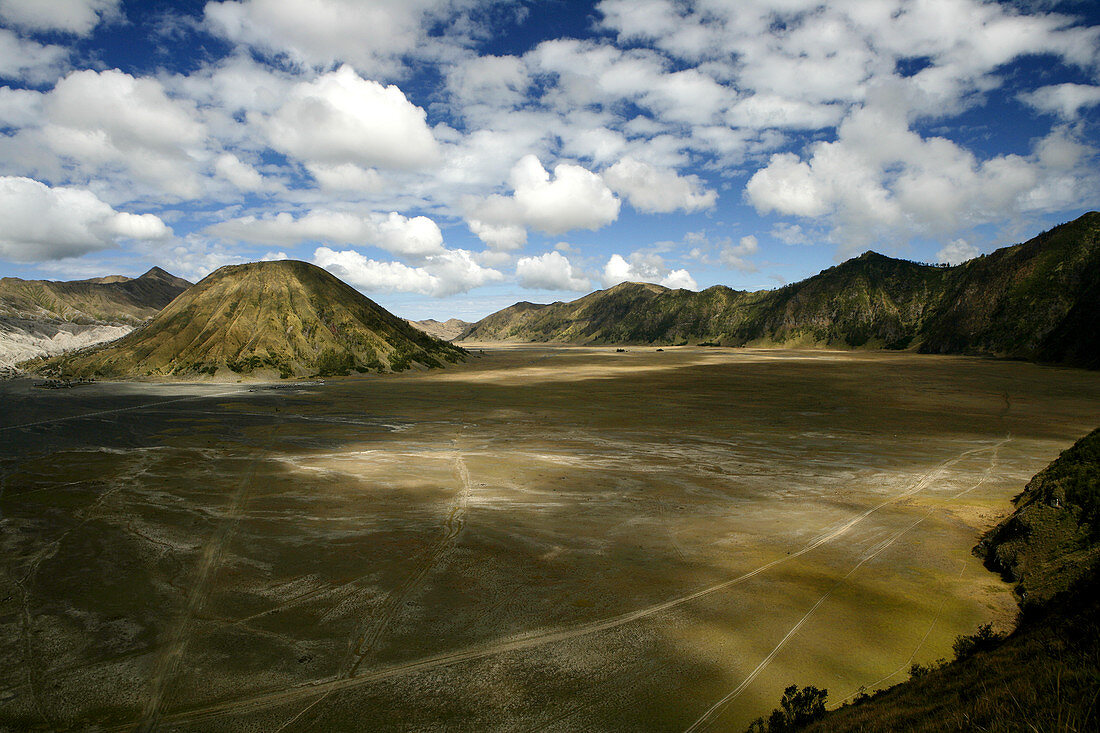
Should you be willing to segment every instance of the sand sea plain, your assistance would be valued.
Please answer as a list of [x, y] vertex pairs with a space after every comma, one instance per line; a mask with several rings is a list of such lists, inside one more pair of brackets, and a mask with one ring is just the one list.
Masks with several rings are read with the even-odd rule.
[[463, 364], [438, 370], [272, 385], [101, 383], [68, 390], [35, 390], [26, 379], [0, 383], [0, 548], [0, 729], [317, 730], [369, 729], [604, 730], [739, 728], [772, 706], [788, 683], [827, 686], [832, 700], [904, 679], [910, 664], [950, 655], [952, 639], [991, 619], [1008, 626], [1016, 607], [1008, 588], [970, 553], [978, 534], [1004, 515], [1027, 479], [1095, 425], [1100, 393], [1095, 373], [1016, 362], [892, 353], [690, 348], [487, 346]]

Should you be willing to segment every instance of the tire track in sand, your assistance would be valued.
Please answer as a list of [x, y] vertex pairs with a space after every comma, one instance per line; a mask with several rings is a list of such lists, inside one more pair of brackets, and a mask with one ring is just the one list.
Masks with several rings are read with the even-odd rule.
[[[657, 615], [744, 582], [780, 564], [801, 556], [841, 537], [872, 514], [885, 507], [915, 495], [940, 478], [945, 471], [969, 455], [989, 450], [989, 445], [964, 451], [933, 468], [911, 487], [876, 504], [822, 535], [799, 550], [777, 558], [739, 576], [666, 601], [613, 617], [572, 626], [534, 630], [510, 637], [449, 652], [433, 655], [416, 660], [377, 668], [348, 678], [328, 677], [286, 688], [197, 707], [164, 716], [164, 720], [179, 723], [200, 723], [217, 719], [226, 715], [246, 713], [371, 684], [389, 679], [511, 652], [529, 649], [609, 630], [649, 617]], [[111, 730], [128, 730], [130, 726], [120, 726]]]
[[[356, 586], [363, 580], [372, 576], [373, 572], [367, 572], [335, 584], [323, 584], [307, 590], [272, 607], [238, 618], [227, 621], [228, 626], [243, 626], [254, 620], [290, 609], [306, 603], [334, 598], [337, 602], [345, 600], [363, 592]], [[460, 456], [455, 460], [462, 465], [456, 465], [455, 471], [457, 476], [468, 484], [469, 476], [464, 463]], [[468, 490], [464, 498], [461, 493], [457, 499], [468, 500]], [[324, 621], [331, 611], [320, 618]]]
[[152, 402], [127, 407], [110, 409], [61, 417], [14, 425], [0, 426], [0, 432], [10, 430], [22, 429], [68, 421], [114, 414], [139, 410], [175, 403], [204, 399], [214, 399], [227, 396], [241, 394], [240, 388], [230, 391], [206, 395], [196, 395]]
[[[893, 671], [868, 685], [861, 686], [847, 695], [838, 702], [842, 705], [868, 689], [873, 689], [893, 677], [907, 670], [911, 670], [911, 666], [916, 655], [920, 650], [941, 618], [942, 612], [947, 600], [946, 594], [938, 606], [930, 624], [908, 658]], [[965, 563], [960, 563], [961, 568], [958, 576], [960, 580], [966, 568]]]
[[[863, 565], [883, 552], [891, 546], [899, 539], [922, 523], [936, 511], [934, 506], [916, 520], [896, 532], [861, 559], [830, 587], [788, 631], [775, 647], [769, 653], [737, 687], [713, 705], [691, 725], [683, 733], [691, 733], [709, 728], [713, 724], [723, 708], [738, 697], [774, 659], [787, 643], [811, 617], [819, 607]], [[941, 465], [916, 485], [926, 487], [931, 481], [968, 455], [992, 449], [991, 467], [986, 470], [977, 484], [951, 497], [952, 500], [958, 498], [982, 485], [992, 473], [992, 466], [996, 463], [1000, 448], [1010, 440], [1010, 435], [993, 446], [963, 452], [955, 458]], [[911, 489], [907, 494], [917, 493]]]
[[390, 592], [376, 615], [366, 617], [357, 632], [355, 640], [339, 676], [352, 678], [392, 624], [410, 597], [415, 593], [432, 570], [439, 566], [452, 551], [456, 539], [463, 529], [472, 489], [469, 473], [461, 454], [456, 452], [453, 459], [453, 468], [460, 485], [443, 523], [441, 535], [425, 551], [424, 558], [407, 578], [396, 588]]
[[239, 523], [264, 452], [260, 451], [253, 459], [248, 472], [236, 491], [226, 514], [214, 534], [204, 546], [194, 573], [191, 593], [185, 608], [178, 618], [166, 644], [156, 662], [149, 686], [150, 690], [137, 730], [143, 733], [155, 730], [161, 719], [163, 707], [175, 679], [191, 635], [191, 622], [210, 596], [213, 577], [221, 562], [226, 547]]
[[[423, 581], [432, 571], [443, 563], [453, 548], [455, 541], [463, 529], [472, 489], [469, 472], [461, 453], [456, 451], [453, 460], [454, 473], [459, 482], [459, 489], [451, 504], [440, 535], [424, 552], [424, 557], [411, 574], [387, 595], [376, 614], [364, 618], [355, 632], [353, 641], [337, 675], [337, 679], [347, 679], [352, 678], [383, 637], [413, 594], [420, 588]], [[276, 732], [284, 730], [326, 699], [332, 690], [324, 692], [277, 728]]]
[[[99, 515], [99, 510], [106, 502], [133, 482], [148, 469], [151, 459], [140, 453], [135, 465], [116, 479], [110, 487], [99, 493], [89, 505], [75, 512], [78, 521], [66, 529], [29, 556], [20, 576], [16, 571], [14, 557], [5, 567], [5, 572], [20, 594], [20, 619], [23, 665], [26, 675], [24, 684], [5, 688], [4, 692], [24, 687], [29, 691], [33, 706], [50, 728], [58, 727], [56, 721], [46, 708], [43, 691], [46, 687], [46, 681], [53, 678], [52, 670], [44, 670], [36, 663], [40, 660], [35, 654], [31, 630], [35, 617], [30, 610], [31, 586], [43, 562], [54, 557], [64, 540]], [[0, 482], [0, 499], [6, 486], [7, 475]]]
[[[945, 594], [938, 607], [929, 626], [909, 657], [890, 673], [873, 682], [856, 689], [839, 701], [843, 703], [854, 698], [865, 689], [873, 689], [889, 679], [911, 668], [914, 659], [927, 640], [940, 618], [947, 599]], [[950, 499], [955, 500], [979, 488], [991, 477], [999, 462], [999, 451], [1007, 440], [994, 446], [993, 453], [989, 466], [976, 484], [953, 495]], [[959, 578], [960, 580], [966, 568], [965, 563], [961, 563]]]

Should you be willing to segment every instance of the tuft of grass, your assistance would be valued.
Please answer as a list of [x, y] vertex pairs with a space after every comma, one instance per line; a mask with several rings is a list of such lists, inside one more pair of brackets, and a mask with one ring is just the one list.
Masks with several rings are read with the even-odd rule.
[[767, 718], [761, 717], [750, 724], [746, 733], [792, 733], [825, 716], [828, 691], [811, 686], [800, 688], [796, 685], [791, 685], [785, 689], [778, 708], [774, 709]]
[[992, 623], [987, 623], [979, 626], [974, 634], [958, 636], [952, 645], [956, 660], [961, 660], [971, 656], [980, 651], [985, 651], [995, 648], [1000, 644], [1004, 637], [1001, 633], [993, 631]]

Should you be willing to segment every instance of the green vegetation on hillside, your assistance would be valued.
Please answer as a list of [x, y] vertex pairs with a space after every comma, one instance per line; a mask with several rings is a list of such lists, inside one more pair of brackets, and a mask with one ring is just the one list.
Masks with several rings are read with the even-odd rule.
[[853, 348], [918, 349], [925, 352], [986, 354], [1100, 368], [1100, 213], [1092, 212], [1022, 244], [1008, 247], [951, 268], [924, 265], [868, 252], [800, 282], [770, 291], [744, 292], [717, 285], [697, 293], [641, 283], [624, 283], [570, 302], [545, 305], [518, 303], [476, 323], [460, 337], [465, 340], [671, 345], [703, 342], [734, 346], [778, 345]]
[[767, 718], [760, 717], [749, 726], [748, 733], [786, 733], [797, 730], [824, 716], [826, 711], [827, 690], [820, 690], [812, 686], [799, 689], [797, 685], [792, 685], [786, 688], [780, 702], [780, 707], [773, 710]]
[[1043, 233], [1026, 243], [1002, 249], [951, 268], [944, 297], [945, 306], [933, 313], [922, 329], [924, 352], [996, 354], [1100, 368], [1100, 309], [1096, 308], [1100, 291], [1100, 213], [1092, 212]]
[[1100, 686], [1100, 582], [1094, 571], [1071, 590], [1055, 596], [1052, 602], [1023, 616], [1019, 627], [1004, 640], [939, 667], [918, 669], [907, 682], [879, 692], [827, 713], [821, 720], [799, 730], [836, 733], [851, 731], [926, 731], [930, 733], [947, 730], [980, 731], [1084, 731], [1100, 729], [1097, 701]]
[[462, 358], [464, 351], [412, 327], [321, 268], [302, 262], [288, 260], [229, 266], [217, 270], [167, 306], [150, 323], [108, 346], [49, 359], [32, 366], [38, 373], [75, 377], [193, 376], [232, 373], [282, 377], [346, 375], [357, 372], [406, 370], [415, 364], [433, 368]]
[[1014, 502], [1016, 508], [1012, 515], [984, 537], [978, 548], [990, 569], [998, 571], [1008, 580], [1016, 583], [1016, 593], [1023, 606], [1044, 605], [1057, 593], [1066, 590], [1079, 581], [1100, 559], [1100, 428], [1062, 453], [1058, 459], [1032, 479]]

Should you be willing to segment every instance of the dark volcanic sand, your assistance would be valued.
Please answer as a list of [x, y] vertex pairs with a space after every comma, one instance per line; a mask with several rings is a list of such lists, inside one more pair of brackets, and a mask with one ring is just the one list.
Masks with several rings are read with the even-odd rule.
[[787, 684], [826, 686], [834, 703], [859, 689], [901, 681], [911, 664], [950, 655], [952, 638], [990, 619], [1008, 624], [1014, 607], [1007, 589], [969, 553], [980, 530], [1004, 514], [1027, 479], [1098, 422], [1100, 374], [960, 357], [797, 351], [487, 346], [484, 356], [443, 371], [343, 379], [276, 391], [245, 384], [100, 384], [67, 390], [35, 390], [26, 381], [0, 382], [0, 729], [84, 727], [173, 730], [684, 730], [709, 724], [736, 729], [773, 707]]

